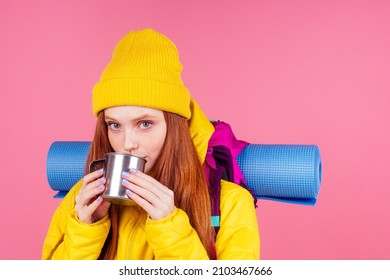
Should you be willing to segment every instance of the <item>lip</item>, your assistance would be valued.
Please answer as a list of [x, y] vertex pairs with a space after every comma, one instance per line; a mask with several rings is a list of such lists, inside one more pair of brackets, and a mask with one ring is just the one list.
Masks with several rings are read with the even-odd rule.
[[134, 154], [129, 154], [132, 156], [133, 156], [144, 159], [145, 161], [146, 163], [147, 161], [147, 156], [143, 156]]

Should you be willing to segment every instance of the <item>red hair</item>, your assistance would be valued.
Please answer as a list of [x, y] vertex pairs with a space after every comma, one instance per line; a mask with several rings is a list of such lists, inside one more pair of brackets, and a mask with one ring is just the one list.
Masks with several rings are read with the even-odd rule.
[[[210, 258], [213, 258], [215, 251], [214, 242], [215, 234], [210, 222], [211, 212], [210, 197], [206, 178], [196, 149], [193, 143], [189, 132], [188, 121], [184, 118], [174, 113], [164, 112], [164, 115], [167, 126], [167, 133], [164, 145], [159, 158], [148, 174], [172, 190], [174, 193], [175, 206], [186, 212], [189, 218], [191, 225], [197, 233]], [[88, 156], [87, 167], [91, 161], [98, 159], [103, 158], [105, 153], [113, 151], [108, 139], [107, 126], [105, 122], [104, 111], [99, 113], [95, 133]], [[113, 259], [115, 256], [118, 238], [119, 216], [118, 206], [112, 204], [110, 208], [111, 227], [109, 235], [100, 254], [100, 259]]]

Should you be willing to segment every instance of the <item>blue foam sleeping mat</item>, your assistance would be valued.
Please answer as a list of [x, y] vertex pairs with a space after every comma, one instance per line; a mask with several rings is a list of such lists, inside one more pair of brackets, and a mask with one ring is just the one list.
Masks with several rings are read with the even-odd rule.
[[[248, 144], [241, 152], [236, 159], [246, 181], [248, 187], [254, 190], [257, 198], [304, 205], [315, 205], [320, 191], [322, 176], [322, 167], [319, 149], [316, 145], [294, 145]], [[54, 197], [59, 198], [64, 197], [77, 181], [79, 181], [84, 175], [86, 160], [90, 145], [90, 142], [84, 141], [56, 141], [50, 146], [47, 157], [46, 166], [47, 178], [51, 189], [57, 192]]]

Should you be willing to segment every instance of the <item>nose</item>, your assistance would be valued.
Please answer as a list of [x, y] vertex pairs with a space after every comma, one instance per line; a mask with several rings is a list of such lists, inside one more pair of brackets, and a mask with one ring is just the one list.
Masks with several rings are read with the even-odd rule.
[[123, 147], [125, 151], [131, 154], [139, 147], [138, 140], [136, 134], [132, 131], [126, 131], [125, 136], [124, 147]]

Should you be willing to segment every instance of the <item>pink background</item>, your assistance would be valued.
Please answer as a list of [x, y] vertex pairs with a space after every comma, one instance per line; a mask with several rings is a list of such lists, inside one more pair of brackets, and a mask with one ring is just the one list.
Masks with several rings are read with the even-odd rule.
[[260, 200], [257, 209], [262, 243], [261, 254], [263, 259], [390, 259], [390, 185], [389, 180], [390, 128], [390, 6], [387, 0], [287, 1], [191, 1], [117, 1], [13, 1], [1, 0], [0, 4], [1, 184], [1, 204], [0, 259], [39, 259], [43, 242], [52, 214], [60, 201], [52, 198], [54, 194], [47, 183], [45, 165], [48, 148], [52, 142], [60, 140], [91, 140], [96, 120], [91, 112], [91, 90], [111, 55], [114, 46], [122, 36], [130, 30], [151, 27], [167, 35], [177, 44], [184, 67], [183, 80], [210, 118], [217, 118], [232, 124], [238, 138], [254, 143], [271, 144], [317, 144], [321, 150], [323, 165], [323, 181], [317, 206], [311, 207]]

